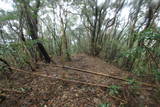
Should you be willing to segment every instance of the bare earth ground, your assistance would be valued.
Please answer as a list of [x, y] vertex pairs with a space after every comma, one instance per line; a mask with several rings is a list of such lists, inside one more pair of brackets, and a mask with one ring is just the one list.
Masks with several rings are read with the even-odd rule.
[[[35, 71], [36, 73], [51, 76], [54, 78], [47, 78], [39, 76], [28, 74], [21, 72], [16, 72], [12, 75], [12, 79], [10, 81], [6, 80], [0, 80], [0, 88], [10, 89], [8, 90], [0, 90], [0, 107], [100, 107], [100, 104], [110, 104], [111, 107], [156, 107], [160, 106], [160, 100], [158, 96], [160, 92], [156, 91], [155, 88], [149, 87], [141, 87], [135, 88], [128, 85], [124, 82], [114, 79], [86, 73], [73, 70], [56, 67], [52, 64], [49, 65], [39, 64], [39, 68]], [[109, 64], [98, 58], [85, 55], [86, 54], [79, 54], [72, 56], [72, 62], [65, 62], [65, 65], [82, 69], [89, 70], [95, 72], [107, 74], [118, 77], [122, 78], [126, 78], [133, 77], [137, 79], [135, 80], [148, 81], [143, 79], [138, 77], [133, 76], [133, 74], [129, 72], [121, 70], [114, 66]], [[99, 84], [108, 86], [115, 85], [121, 87], [118, 94], [110, 94], [111, 89], [96, 86], [92, 86], [81, 84], [67, 82], [53, 79], [57, 77], [69, 80], [74, 80], [88, 83]], [[60, 64], [61, 62], [59, 57], [55, 58], [56, 63]], [[32, 70], [27, 72], [33, 72]], [[101, 107], [106, 107], [105, 105]]]

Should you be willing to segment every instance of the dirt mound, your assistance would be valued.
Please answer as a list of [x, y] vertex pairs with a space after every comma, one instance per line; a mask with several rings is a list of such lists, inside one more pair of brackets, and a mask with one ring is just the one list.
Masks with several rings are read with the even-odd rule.
[[[138, 106], [146, 105], [147, 106], [154, 105], [158, 105], [158, 100], [155, 96], [156, 93], [153, 88], [149, 87], [139, 87], [134, 80], [130, 81], [131, 86], [130, 86], [122, 81], [114, 79], [82, 72], [76, 70], [61, 68], [63, 67], [57, 67], [53, 64], [46, 65], [44, 64], [39, 64], [39, 69], [34, 73], [49, 76], [54, 78], [46, 78], [39, 76], [28, 74], [21, 72], [16, 72], [14, 73], [11, 81], [0, 81], [1, 85], [0, 84], [1, 88], [8, 89], [0, 92], [5, 98], [3, 101], [0, 101], [0, 106], [7, 107], [11, 105], [16, 106], [38, 107], [40, 106], [49, 107], [97, 107], [101, 105], [103, 107], [107, 107], [107, 105], [114, 107], [122, 105], [127, 106], [135, 106], [135, 103]], [[132, 74], [128, 72], [120, 70], [114, 66], [107, 63], [99, 58], [88, 56], [84, 54], [78, 54], [73, 56], [72, 57], [72, 61], [63, 63], [67, 66], [88, 70], [99, 73], [116, 76], [121, 78], [125, 78], [132, 77]], [[68, 80], [80, 81], [85, 83], [98, 84], [102, 84], [111, 88], [106, 88], [97, 86], [93, 86], [57, 80], [55, 78], [62, 78]], [[55, 58], [57, 64], [62, 64], [61, 60], [58, 56], [57, 58]], [[32, 71], [27, 71], [30, 72]]]

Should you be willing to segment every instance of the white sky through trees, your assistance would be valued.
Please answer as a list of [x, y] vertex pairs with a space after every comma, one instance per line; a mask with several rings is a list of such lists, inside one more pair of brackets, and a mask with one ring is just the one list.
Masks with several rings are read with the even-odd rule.
[[12, 3], [14, 3], [10, 0], [6, 1], [7, 0], [0, 0], [0, 9], [6, 10], [9, 11], [13, 10]]
[[[13, 1], [11, 0], [0, 0], [0, 11], [1, 9], [7, 11], [12, 11], [14, 9], [13, 5]], [[124, 19], [121, 21], [125, 21], [124, 22], [128, 20], [128, 19], [130, 8], [129, 8], [126, 6], [124, 6], [121, 13], [121, 17], [119, 18]], [[157, 5], [156, 4], [158, 5], [158, 3], [160, 0], [152, 0], [151, 4]], [[98, 5], [102, 4], [105, 0], [98, 0]], [[126, 2], [130, 2], [135, 0], [126, 0]], [[157, 22], [159, 26], [160, 22]], [[114, 1], [116, 0], [111, 0]]]
[[[0, 9], [7, 11], [12, 11], [13, 9], [13, 5], [12, 7], [13, 1], [11, 0], [0, 0]], [[122, 9], [121, 16], [124, 20], [127, 20], [129, 15], [129, 8], [125, 7]], [[105, 0], [98, 0], [98, 5], [102, 4]], [[156, 4], [160, 1], [158, 0], [153, 0], [152, 3], [152, 4]], [[131, 1], [133, 0], [129, 0], [127, 1]]]
[[[0, 0], [0, 9], [7, 11], [12, 11], [13, 9], [12, 3], [13, 4], [12, 0]], [[121, 15], [122, 19], [127, 20], [129, 15], [129, 8], [125, 7], [122, 9]], [[98, 0], [98, 5], [102, 4], [105, 0]], [[130, 1], [131, 0], [129, 0], [129, 1]], [[112, 15], [111, 14], [111, 16], [112, 16]]]
[[[13, 3], [12, 0], [0, 0], [0, 9], [7, 10], [5, 11], [9, 11], [13, 10], [12, 3]], [[98, 0], [98, 5], [102, 4], [105, 0]]]
[[[12, 3], [12, 1], [10, 0], [6, 1], [4, 0], [0, 0], [0, 9], [7, 10], [13, 10]], [[100, 4], [104, 2], [106, 0], [98, 0], [98, 4]]]

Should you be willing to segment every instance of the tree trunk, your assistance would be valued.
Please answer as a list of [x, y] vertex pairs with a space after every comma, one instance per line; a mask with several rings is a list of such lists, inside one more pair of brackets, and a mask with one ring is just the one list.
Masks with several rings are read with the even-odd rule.
[[66, 35], [65, 31], [63, 31], [62, 40], [62, 47], [63, 55], [66, 61], [70, 61], [71, 60], [69, 52], [68, 44]]
[[39, 51], [43, 56], [46, 62], [46, 63], [50, 63], [51, 61], [51, 60], [48, 54], [43, 45], [39, 42], [37, 42], [37, 44]]
[[[61, 47], [62, 45], [61, 49], [63, 57], [63, 59], [65, 59], [67, 61], [71, 61], [71, 59], [69, 51], [67, 38], [66, 34], [67, 22], [67, 15], [65, 11], [65, 9], [64, 11], [60, 5], [60, 10], [61, 8], [60, 13], [61, 14], [59, 14], [62, 27], [62, 43]], [[63, 20], [62, 14], [64, 14], [64, 18]]]
[[[32, 40], [37, 40], [38, 38], [38, 8], [40, 8], [36, 6], [37, 10], [32, 13], [29, 9], [26, 3], [24, 1], [24, 9], [26, 21], [28, 28], [29, 35], [31, 36]], [[43, 45], [39, 42], [35, 43], [37, 44], [37, 47], [39, 51], [41, 59], [43, 57], [44, 58], [46, 63], [50, 63], [51, 61], [51, 59], [48, 54]], [[39, 4], [39, 0], [37, 1]], [[37, 5], [39, 5], [38, 3]], [[34, 16], [33, 14], [34, 12]]]

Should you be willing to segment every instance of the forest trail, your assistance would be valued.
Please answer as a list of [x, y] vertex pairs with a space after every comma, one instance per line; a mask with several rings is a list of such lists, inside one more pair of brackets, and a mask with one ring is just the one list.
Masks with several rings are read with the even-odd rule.
[[[136, 95], [132, 95], [134, 90], [130, 90], [130, 86], [122, 81], [92, 74], [69, 69], [66, 69], [61, 67], [57, 67], [53, 64], [46, 65], [42, 63], [38, 63], [39, 67], [34, 73], [41, 75], [45, 75], [53, 78], [46, 78], [39, 76], [34, 75], [26, 74], [22, 72], [16, 72], [12, 78], [12, 81], [4, 86], [1, 85], [1, 87], [13, 90], [13, 89], [18, 91], [8, 91], [3, 93], [7, 93], [6, 98], [0, 105], [6, 105], [6, 106], [10, 105], [21, 106], [23, 105], [29, 107], [37, 107], [41, 106], [48, 107], [97, 107], [101, 104], [110, 104], [114, 107], [114, 106], [121, 105], [130, 104], [130, 106], [134, 106], [136, 104], [141, 105], [151, 105], [159, 103], [157, 99], [153, 98], [154, 94], [154, 89], [151, 87], [143, 87], [142, 89], [135, 91]], [[127, 78], [134, 77], [131, 72], [124, 71], [96, 57], [88, 56], [84, 54], [77, 54], [72, 56], [72, 61], [63, 63], [64, 65], [81, 69], [88, 70], [99, 73], [110, 75], [121, 78]], [[116, 87], [117, 86], [121, 87], [121, 89], [117, 88], [112, 88], [108, 90], [105, 88], [81, 84], [72, 83], [63, 81], [56, 80], [55, 78], [61, 78], [67, 80], [71, 80], [80, 81], [86, 83], [97, 84], [107, 86], [112, 86]], [[55, 60], [57, 64], [61, 64], [61, 60], [60, 57], [56, 57]], [[115, 95], [108, 94], [114, 91], [118, 93], [118, 96], [115, 92]], [[135, 77], [137, 81], [137, 79], [139, 78]]]
[[[94, 57], [83, 54], [77, 54], [72, 56], [72, 61], [63, 63], [66, 66], [71, 67], [84, 70], [88, 70], [90, 72], [100, 73], [106, 75], [104, 74], [108, 75], [117, 76], [121, 78], [125, 78], [129, 76], [129, 72], [128, 72], [121, 70], [114, 66], [110, 64], [109, 64], [102, 60], [97, 57]], [[78, 71], [76, 70], [68, 69], [57, 67], [51, 64], [50, 65], [41, 67], [43, 64], [41, 65], [40, 63], [40, 67], [38, 71], [39, 71], [43, 74], [46, 74], [50, 76], [69, 79], [75, 80], [79, 80], [84, 82], [88, 82], [98, 84], [102, 84], [106, 85], [113, 84], [118, 81], [121, 82], [118, 80], [114, 80], [111, 78], [109, 78], [92, 74]], [[57, 57], [56, 59], [56, 63], [61, 65], [61, 58]]]

